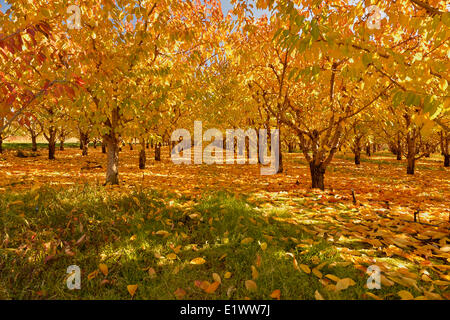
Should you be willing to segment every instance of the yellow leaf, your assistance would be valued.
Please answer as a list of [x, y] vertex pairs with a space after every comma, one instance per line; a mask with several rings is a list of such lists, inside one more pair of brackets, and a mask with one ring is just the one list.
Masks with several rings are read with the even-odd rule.
[[264, 251], [267, 249], [267, 244], [268, 243], [264, 242], [260, 244], [261, 249]]
[[155, 278], [156, 276], [156, 270], [155, 272], [154, 268], [149, 268], [148, 273], [151, 278]]
[[220, 282], [215, 281], [215, 282], [208, 286], [205, 290], [206, 293], [210, 294], [215, 292], [219, 286], [220, 284]]
[[130, 241], [135, 241], [137, 237], [138, 236], [134, 235], [130, 237]]
[[336, 276], [331, 274], [327, 274], [325, 277], [330, 279], [336, 282], [337, 282], [341, 279], [340, 278]]
[[259, 274], [255, 266], [251, 266], [252, 274], [252, 279], [255, 280], [258, 278]]
[[414, 296], [409, 292], [405, 290], [402, 290], [397, 293], [402, 299], [403, 300], [413, 300], [414, 298]]
[[450, 285], [450, 282], [442, 280], [437, 280], [433, 281], [433, 284], [440, 286], [446, 286]]
[[312, 273], [320, 279], [322, 278], [322, 273], [318, 270], [314, 268], [313, 270], [312, 268]]
[[221, 283], [221, 278], [219, 274], [215, 273], [214, 272], [212, 276], [215, 282]]
[[281, 295], [281, 291], [278, 289], [276, 290], [274, 290], [270, 296], [271, 298], [275, 299], [280, 300]]
[[182, 298], [186, 295], [186, 291], [184, 289], [180, 288], [178, 288], [174, 293], [174, 294], [177, 298], [177, 299], [181, 300], [179, 299], [184, 299]]
[[392, 281], [388, 279], [383, 275], [381, 275], [381, 284], [384, 286], [393, 286], [395, 283]]
[[177, 255], [173, 253], [171, 253], [167, 255], [167, 258], [170, 260], [176, 260], [177, 259]]
[[315, 299], [318, 300], [324, 300], [323, 296], [322, 296], [318, 290], [316, 290], [315, 293]]
[[108, 275], [108, 268], [106, 264], [99, 264], [99, 268], [102, 273], [106, 276]]
[[256, 291], [257, 289], [257, 284], [252, 280], [248, 280], [246, 281], [245, 282], [245, 286], [247, 290], [252, 291]]
[[336, 291], [339, 291], [347, 289], [350, 286], [352, 286], [356, 284], [352, 279], [348, 278], [344, 278], [344, 279], [339, 280], [336, 285]]
[[128, 285], [127, 288], [128, 291], [132, 298], [133, 297], [134, 297], [136, 291], [138, 287], [138, 285]]
[[241, 241], [241, 244], [248, 244], [252, 242], [253, 242], [254, 239], [250, 237], [249, 237], [247, 238], [246, 238]]
[[306, 273], [309, 274], [311, 273], [311, 271], [309, 267], [309, 266], [302, 264], [299, 265], [299, 266], [301, 269], [302, 270]]
[[94, 278], [98, 275], [98, 270], [96, 270], [92, 272], [88, 275], [88, 280], [90, 280]]
[[205, 261], [207, 260], [203, 260], [205, 259], [198, 257], [200, 258], [196, 258], [194, 259], [189, 263], [196, 265], [201, 265], [207, 262]]
[[224, 276], [225, 279], [230, 279], [232, 275], [231, 272], [226, 272]]
[[168, 236], [169, 234], [170, 233], [164, 230], [160, 230], [156, 232], [156, 235], [160, 235], [164, 237]]
[[374, 294], [370, 292], [366, 292], [366, 295], [376, 300], [381, 300], [383, 299]]
[[200, 287], [202, 290], [205, 290], [211, 285], [210, 282], [206, 281], [202, 281], [204, 282], [201, 282]]

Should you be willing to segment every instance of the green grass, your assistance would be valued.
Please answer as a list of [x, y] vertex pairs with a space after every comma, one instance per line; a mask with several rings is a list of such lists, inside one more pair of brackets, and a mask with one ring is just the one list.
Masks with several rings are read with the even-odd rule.
[[[270, 294], [277, 289], [281, 290], [283, 299], [313, 299], [317, 289], [326, 299], [362, 299], [367, 276], [353, 267], [331, 267], [330, 264], [341, 261], [336, 247], [322, 238], [316, 239], [303, 229], [309, 225], [292, 224], [288, 208], [264, 209], [246, 200], [224, 192], [206, 193], [199, 199], [159, 193], [151, 190], [123, 190], [107, 191], [102, 187], [82, 185], [68, 189], [44, 187], [20, 194], [9, 191], [0, 196], [0, 229], [2, 233], [0, 240], [0, 299], [131, 299], [126, 285], [139, 284], [135, 299], [175, 299], [174, 291], [183, 287], [187, 299], [270, 299]], [[351, 277], [358, 284], [340, 293], [326, 292], [316, 275], [305, 273], [294, 268], [293, 257], [301, 264], [312, 266], [324, 262], [328, 264], [320, 271], [325, 275], [330, 272], [341, 278]], [[66, 286], [66, 268], [71, 265], [78, 265], [82, 271], [81, 290], [69, 291]], [[222, 283], [214, 294], [207, 294], [193, 284], [196, 280], [213, 282], [212, 273], [221, 275]], [[250, 293], [245, 287], [245, 281], [252, 278], [251, 266], [256, 266], [260, 276], [255, 280], [259, 289]], [[87, 275], [98, 269], [100, 262], [108, 265], [109, 273], [106, 277], [101, 273], [89, 281]], [[203, 257], [207, 262], [202, 265], [193, 265], [189, 262], [196, 257]], [[310, 238], [312, 243], [307, 249], [297, 244]], [[174, 261], [167, 258], [178, 245], [177, 257]], [[384, 293], [395, 292], [398, 288], [383, 288]], [[246, 245], [240, 242], [247, 237], [254, 241]], [[149, 276], [148, 268], [156, 270], [156, 277]], [[223, 279], [226, 272], [232, 272], [231, 279]], [[267, 249], [263, 251], [260, 245], [267, 242]], [[167, 231], [166, 236], [162, 235], [159, 231]]]
[[[31, 150], [32, 148], [32, 144], [30, 143], [14, 143], [4, 142], [3, 145], [3, 149], [6, 150]], [[78, 148], [80, 144], [76, 143], [65, 143], [64, 146], [66, 148]], [[48, 144], [46, 143], [37, 143], [37, 148], [40, 149], [46, 149], [48, 148]], [[57, 144], [57, 148], [58, 150], [60, 145], [58, 142]]]

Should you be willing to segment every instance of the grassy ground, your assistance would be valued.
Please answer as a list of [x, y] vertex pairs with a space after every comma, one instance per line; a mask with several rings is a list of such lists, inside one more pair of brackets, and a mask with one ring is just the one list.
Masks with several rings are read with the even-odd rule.
[[[122, 160], [122, 185], [118, 187], [103, 187], [94, 180], [104, 173], [98, 168], [76, 180], [76, 174], [84, 164], [76, 149], [57, 152], [58, 161], [48, 162], [43, 155], [35, 159], [17, 159], [11, 151], [6, 153], [0, 165], [0, 231], [0, 299], [273, 299], [279, 289], [281, 299], [396, 299], [412, 297], [419, 299], [450, 298], [449, 254], [445, 250], [449, 242], [445, 211], [448, 206], [448, 181], [443, 180], [437, 159], [430, 159], [415, 178], [403, 177], [403, 169], [396, 165], [382, 164], [387, 170], [379, 170], [379, 163], [366, 162], [358, 169], [344, 156], [333, 164], [328, 176], [333, 189], [323, 192], [309, 189], [304, 178], [308, 171], [299, 155], [286, 155], [286, 173], [278, 177], [262, 177], [257, 175], [257, 167], [242, 166], [220, 167], [203, 166], [179, 167], [168, 162], [156, 163], [150, 161], [148, 169], [140, 173], [133, 165], [137, 152], [123, 149]], [[383, 273], [381, 290], [367, 290], [367, 266], [378, 264]], [[68, 290], [66, 286], [67, 268], [77, 264], [82, 270], [81, 290]], [[421, 221], [436, 225], [417, 224], [412, 221], [411, 211], [417, 203], [422, 203]], [[91, 150], [89, 161], [104, 163], [100, 151]], [[348, 184], [357, 190], [358, 204], [353, 204], [348, 191]], [[133, 298], [127, 290], [129, 285], [138, 285]], [[342, 279], [351, 279], [349, 287], [342, 288]], [[205, 259], [203, 264], [191, 264], [197, 258]], [[379, 161], [386, 161], [386, 155], [379, 155]], [[73, 175], [65, 176], [64, 171], [72, 171]], [[351, 181], [359, 179], [359, 186]], [[214, 291], [214, 282], [220, 282]]]
[[[263, 207], [226, 193], [207, 193], [197, 200], [146, 190], [127, 192], [88, 186], [80, 186], [69, 189], [41, 188], [25, 193], [0, 196], [0, 227], [5, 233], [4, 244], [0, 250], [0, 298], [29, 299], [130, 299], [127, 285], [138, 284], [135, 299], [175, 299], [177, 288], [182, 288], [189, 299], [269, 299], [273, 290], [280, 290], [283, 299], [314, 299], [317, 289], [325, 299], [354, 299], [368, 298], [366, 285], [367, 275], [352, 266], [341, 257], [335, 244], [305, 231], [308, 224], [300, 218], [293, 224], [294, 214], [279, 206]], [[327, 273], [342, 278], [352, 278], [357, 284], [339, 292], [324, 289], [323, 281], [314, 273], [307, 273], [293, 264], [294, 257], [298, 265], [318, 266], [324, 280]], [[82, 268], [82, 290], [69, 291], [66, 287], [66, 268], [72, 264]], [[201, 281], [213, 282], [213, 273], [218, 273], [222, 283], [213, 294], [206, 293], [195, 284]], [[376, 292], [378, 296], [395, 296], [402, 286], [396, 285]], [[248, 291], [244, 282], [253, 278], [258, 288], [255, 292]], [[108, 266], [107, 276], [97, 271], [100, 262]], [[207, 262], [201, 265], [189, 264], [199, 256]], [[339, 207], [342, 213], [352, 214], [351, 208]], [[297, 199], [297, 208], [302, 208], [300, 203], [306, 199]], [[354, 250], [359, 247], [357, 243], [349, 246]], [[231, 273], [230, 279], [225, 279], [227, 271]]]

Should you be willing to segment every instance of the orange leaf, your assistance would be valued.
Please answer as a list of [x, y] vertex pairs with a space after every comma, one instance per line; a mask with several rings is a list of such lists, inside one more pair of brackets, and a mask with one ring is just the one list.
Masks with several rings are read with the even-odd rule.
[[275, 299], [280, 300], [281, 295], [281, 291], [278, 289], [276, 290], [274, 290], [270, 296], [271, 298]]
[[138, 287], [138, 285], [128, 285], [127, 288], [128, 291], [132, 298], [133, 297], [134, 297], [136, 291]]

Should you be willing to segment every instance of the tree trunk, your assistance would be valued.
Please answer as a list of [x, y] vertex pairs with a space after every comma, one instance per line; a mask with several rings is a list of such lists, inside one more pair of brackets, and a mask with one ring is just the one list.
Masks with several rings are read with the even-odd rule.
[[107, 156], [107, 162], [106, 185], [110, 184], [111, 185], [119, 185], [119, 174], [118, 170], [119, 164], [119, 142], [117, 138], [113, 136], [106, 136], [104, 140], [106, 142]]
[[64, 140], [60, 140], [60, 151], [64, 151]]
[[397, 160], [400, 161], [402, 160], [402, 153], [401, 146], [398, 150], [397, 148]]
[[415, 171], [415, 162], [416, 160], [414, 156], [410, 157], [408, 154], [407, 174], [409, 174], [414, 175]]
[[415, 159], [416, 153], [416, 131], [415, 129], [413, 130], [408, 132], [406, 139], [407, 139], [407, 174], [409, 174], [414, 175], [416, 158]]
[[318, 189], [316, 188], [323, 190], [325, 189], [324, 185], [324, 181], [325, 169], [322, 164], [316, 165], [312, 161], [310, 164], [310, 168], [312, 183], [312, 188], [314, 189]]
[[55, 159], [56, 143], [57, 130], [53, 127], [50, 127], [49, 130], [49, 135], [48, 135], [44, 133], [44, 136], [48, 142], [48, 158], [49, 160], [53, 160]]
[[33, 152], [37, 152], [37, 140], [36, 142], [37, 138], [36, 135], [32, 135], [31, 137], [32, 141], [32, 150]]
[[366, 147], [366, 150], [367, 156], [371, 157], [371, 145], [369, 142]]
[[145, 169], [146, 167], [146, 144], [144, 139], [142, 139], [140, 145], [141, 143], [141, 148], [139, 158], [139, 168], [141, 169]]
[[354, 142], [353, 148], [352, 149], [354, 154], [355, 160], [355, 165], [360, 165], [361, 157], [361, 141], [362, 137], [360, 136], [356, 136]]
[[355, 165], [360, 165], [361, 161], [361, 157], [360, 150], [358, 150], [354, 152], [355, 158]]
[[50, 138], [48, 142], [49, 144], [48, 148], [49, 152], [48, 160], [54, 160], [55, 158], [56, 145], [56, 141], [55, 137], [50, 136]]
[[0, 154], [4, 153], [3, 152], [3, 138], [1, 134], [0, 135]]
[[444, 157], [444, 167], [449, 167], [450, 165], [450, 154], [449, 150], [450, 134], [446, 132], [445, 134], [441, 130], [440, 135], [441, 153]]
[[401, 143], [400, 134], [398, 134], [397, 139], [397, 150], [396, 148], [397, 155], [397, 160], [400, 161], [402, 160], [402, 147]]
[[89, 135], [87, 133], [81, 132], [80, 131], [80, 135], [82, 150], [82, 156], [87, 156], [88, 154], [89, 139]]
[[293, 153], [294, 151], [294, 146], [292, 142], [291, 142], [289, 143], [288, 144], [288, 153]]
[[159, 143], [155, 145], [155, 161], [161, 161], [161, 142], [159, 142]]
[[106, 154], [106, 143], [104, 139], [103, 138], [102, 145], [102, 153], [105, 154]]

